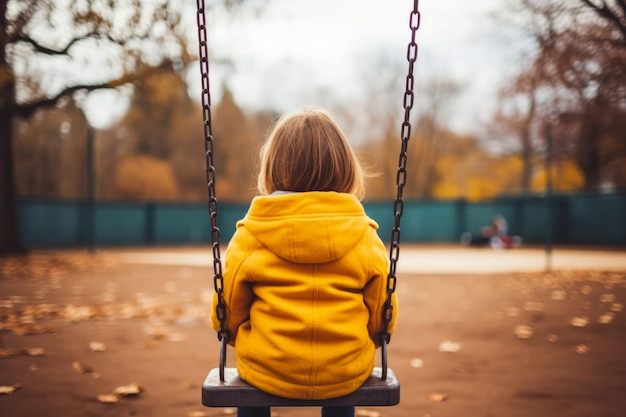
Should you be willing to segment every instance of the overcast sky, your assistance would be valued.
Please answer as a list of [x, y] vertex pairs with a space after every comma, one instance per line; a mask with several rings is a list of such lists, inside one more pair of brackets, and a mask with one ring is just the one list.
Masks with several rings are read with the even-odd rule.
[[[405, 77], [407, 46], [410, 39], [409, 18], [413, 5], [412, 0], [271, 0], [259, 16], [244, 16], [228, 19], [214, 12], [208, 16], [211, 66], [211, 87], [214, 102], [219, 99], [221, 83], [227, 82], [239, 104], [248, 109], [272, 108], [279, 111], [289, 111], [309, 105], [330, 105], [327, 101], [350, 103], [361, 95], [368, 86], [365, 81], [376, 82], [376, 63], [383, 59], [401, 67]], [[419, 52], [415, 73], [418, 81], [436, 77], [451, 78], [465, 87], [449, 116], [449, 125], [460, 133], [476, 133], [493, 109], [495, 92], [507, 73], [514, 67], [516, 54], [497, 30], [490, 13], [503, 5], [504, 0], [421, 0], [420, 7], [422, 18], [417, 37]], [[199, 96], [200, 84], [197, 68], [191, 68], [190, 89]], [[107, 93], [97, 94], [98, 108], [106, 107]], [[217, 64], [217, 58], [232, 58], [234, 67]], [[190, 29], [195, 37], [195, 13], [190, 9]], [[124, 111], [117, 102], [118, 113]], [[95, 121], [95, 125], [107, 123]], [[397, 102], [402, 100], [401, 91]]]
[[[411, 36], [408, 24], [413, 0], [316, 0], [273, 0], [260, 17], [237, 19], [230, 24], [216, 24], [210, 35], [214, 55], [227, 55], [235, 60], [235, 69], [215, 66], [213, 83], [216, 93], [225, 77], [239, 104], [251, 108], [269, 106], [282, 112], [308, 105], [320, 105], [320, 90], [325, 89], [334, 97], [347, 102], [364, 90], [364, 77], [370, 77], [375, 68], [373, 64], [378, 57], [397, 61], [406, 72], [406, 48]], [[501, 0], [421, 0], [422, 23], [417, 38], [420, 50], [415, 72], [419, 81], [435, 76], [451, 78], [464, 86], [464, 91], [451, 113], [450, 126], [460, 131], [475, 131], [493, 108], [494, 95], [505, 74], [511, 70], [513, 54], [506, 48], [490, 14], [505, 2]]]

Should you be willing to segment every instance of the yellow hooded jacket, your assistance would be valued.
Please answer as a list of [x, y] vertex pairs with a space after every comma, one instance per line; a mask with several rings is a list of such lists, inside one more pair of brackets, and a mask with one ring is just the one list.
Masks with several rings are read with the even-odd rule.
[[[359, 388], [372, 371], [379, 333], [383, 328], [382, 311], [387, 294], [388, 254], [376, 231], [378, 225], [366, 215], [360, 201], [351, 194], [331, 192], [306, 192], [257, 197], [253, 200], [245, 218], [237, 223], [237, 229], [225, 253], [224, 284], [224, 299], [227, 307], [226, 326], [233, 335], [230, 344], [234, 344], [239, 376], [250, 384], [266, 392], [283, 397], [302, 399], [325, 399], [349, 394]], [[397, 301], [394, 293], [394, 314], [388, 330], [394, 332], [397, 314]], [[213, 308], [212, 325], [216, 331], [220, 324]], [[212, 302], [217, 303], [216, 294]]]

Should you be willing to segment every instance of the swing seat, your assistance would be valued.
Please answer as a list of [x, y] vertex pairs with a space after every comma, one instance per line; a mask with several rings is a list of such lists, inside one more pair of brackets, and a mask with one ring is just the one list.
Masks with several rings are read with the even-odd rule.
[[381, 380], [382, 368], [376, 367], [363, 385], [354, 392], [345, 396], [322, 400], [304, 400], [292, 399], [271, 395], [249, 385], [240, 378], [236, 368], [224, 368], [224, 382], [220, 382], [219, 368], [212, 369], [204, 381], [202, 388], [202, 404], [207, 407], [236, 407], [240, 406], [259, 407], [339, 406], [390, 406], [398, 404], [400, 400], [400, 385], [391, 369], [387, 369], [387, 380]]

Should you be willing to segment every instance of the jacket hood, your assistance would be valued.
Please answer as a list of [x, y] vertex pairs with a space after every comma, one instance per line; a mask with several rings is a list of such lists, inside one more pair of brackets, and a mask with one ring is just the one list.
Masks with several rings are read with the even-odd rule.
[[377, 229], [378, 225], [366, 215], [362, 205], [354, 195], [334, 192], [304, 192], [255, 197], [245, 218], [237, 223], [237, 228], [244, 227], [262, 244], [278, 256], [291, 262], [305, 264], [332, 262], [342, 257], [362, 239], [364, 234], [369, 227]]

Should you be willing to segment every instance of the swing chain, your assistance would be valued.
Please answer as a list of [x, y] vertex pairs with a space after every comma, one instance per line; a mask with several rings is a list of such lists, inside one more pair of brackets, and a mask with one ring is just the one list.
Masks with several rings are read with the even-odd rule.
[[220, 324], [220, 328], [217, 334], [219, 340], [225, 339], [225, 343], [230, 340], [230, 333], [226, 327], [226, 306], [223, 295], [224, 282], [222, 272], [222, 265], [220, 253], [220, 230], [218, 226], [218, 203], [215, 190], [216, 172], [214, 165], [214, 141], [212, 129], [211, 106], [209, 75], [209, 65], [206, 24], [205, 7], [204, 0], [197, 0], [197, 19], [199, 46], [199, 58], [202, 86], [202, 101], [206, 167], [206, 174], [208, 193], [208, 207], [211, 223], [211, 236], [214, 272], [214, 286], [218, 299], [216, 307], [216, 314]]
[[[390, 259], [390, 268], [387, 280], [387, 297], [383, 310], [383, 321], [384, 329], [380, 334], [380, 342], [384, 350], [391, 337], [388, 327], [393, 315], [392, 296], [396, 289], [397, 278], [396, 271], [400, 248], [400, 221], [404, 209], [403, 190], [406, 183], [407, 173], [406, 169], [408, 144], [411, 134], [410, 112], [414, 104], [414, 65], [417, 59], [418, 47], [416, 40], [417, 31], [420, 26], [421, 16], [419, 10], [419, 0], [414, 0], [414, 7], [410, 14], [409, 25], [411, 32], [411, 40], [407, 48], [408, 73], [406, 78], [405, 91], [403, 99], [404, 115], [404, 120], [401, 126], [401, 148], [396, 179], [397, 193], [394, 205], [394, 215], [395, 219], [391, 234]], [[386, 379], [387, 368], [384, 362], [382, 380]], [[383, 363], [387, 358], [383, 357]]]

